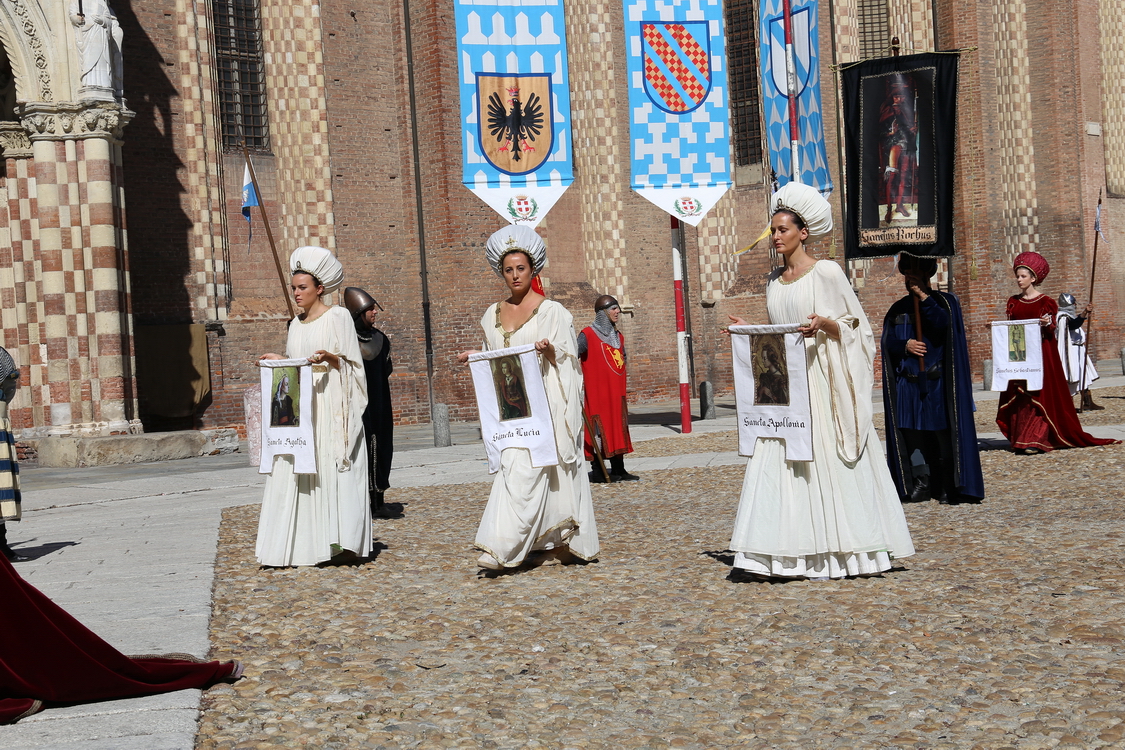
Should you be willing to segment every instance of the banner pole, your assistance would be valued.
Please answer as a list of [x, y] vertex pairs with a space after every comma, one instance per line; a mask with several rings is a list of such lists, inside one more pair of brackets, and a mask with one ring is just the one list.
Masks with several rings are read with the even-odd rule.
[[266, 211], [264, 197], [261, 191], [256, 177], [256, 173], [249, 154], [248, 148], [244, 140], [241, 144], [244, 152], [244, 156], [258, 201], [258, 206], [260, 210], [280, 282], [282, 286], [284, 297], [286, 301], [290, 319], [297, 317], [289, 284], [287, 283], [277, 251]]
[[[916, 340], [920, 343], [924, 343], [921, 319], [920, 302], [918, 297], [911, 292], [911, 296], [913, 300], [915, 334]], [[918, 354], [919, 376], [919, 391], [926, 392], [925, 384], [926, 370], [924, 356]]]
[[793, 45], [791, 0], [783, 0], [783, 20], [785, 44], [786, 84], [787, 92], [791, 158], [791, 180], [800, 184], [800, 166], [799, 145], [800, 141], [799, 130], [797, 79]]
[[691, 391], [687, 353], [686, 321], [683, 292], [682, 250], [680, 241], [679, 222], [675, 216], [671, 216], [672, 259], [673, 263], [675, 307], [677, 332], [677, 355], [679, 379], [681, 423], [681, 434], [688, 434], [692, 432], [690, 403]]
[[[1102, 192], [1099, 188], [1099, 197], [1096, 211], [1094, 248], [1093, 252], [1089, 290], [1087, 300], [1088, 305], [1092, 305], [1096, 270], [1099, 237], [1101, 233], [1100, 220], [1102, 201]], [[1086, 319], [1086, 355], [1082, 363], [1082, 372], [1079, 384], [1079, 393], [1083, 390], [1082, 386], [1086, 385], [1086, 379], [1090, 357], [1090, 351], [1092, 328], [1092, 318], [1093, 314], [1091, 310]], [[1079, 413], [1083, 413], [1085, 399], [1080, 399]], [[1064, 335], [1070, 335], [1067, 330]]]

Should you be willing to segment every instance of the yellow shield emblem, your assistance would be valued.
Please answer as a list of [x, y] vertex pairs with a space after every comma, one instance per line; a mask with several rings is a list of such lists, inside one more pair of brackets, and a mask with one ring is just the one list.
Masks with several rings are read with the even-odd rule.
[[481, 150], [487, 161], [498, 170], [513, 175], [525, 174], [536, 170], [549, 157], [553, 142], [553, 116], [550, 74], [489, 74], [477, 73], [477, 86], [478, 138]]
[[625, 363], [622, 351], [607, 344], [602, 342], [603, 349], [607, 361], [619, 374], [623, 372]]

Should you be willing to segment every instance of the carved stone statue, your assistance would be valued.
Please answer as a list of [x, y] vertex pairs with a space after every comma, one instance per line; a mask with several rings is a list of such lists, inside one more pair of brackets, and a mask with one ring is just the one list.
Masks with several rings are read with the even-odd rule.
[[75, 28], [77, 45], [81, 56], [81, 80], [84, 87], [105, 90], [118, 97], [123, 95], [122, 72], [123, 68], [121, 46], [123, 35], [121, 27], [113, 11], [105, 0], [82, 0], [81, 8], [75, 0], [70, 5], [70, 19]]

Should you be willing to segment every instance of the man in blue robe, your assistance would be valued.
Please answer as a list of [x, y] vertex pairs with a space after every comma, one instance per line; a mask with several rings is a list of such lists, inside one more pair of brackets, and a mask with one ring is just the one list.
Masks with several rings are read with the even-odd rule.
[[[985, 495], [977, 442], [967, 344], [960, 304], [955, 295], [931, 289], [930, 280], [938, 268], [934, 258], [919, 258], [903, 253], [898, 264], [909, 293], [892, 305], [885, 318], [882, 332], [883, 382], [888, 462], [901, 499], [906, 503], [936, 499], [942, 504], [979, 503]], [[915, 324], [915, 299], [920, 313], [922, 336], [918, 340]]]

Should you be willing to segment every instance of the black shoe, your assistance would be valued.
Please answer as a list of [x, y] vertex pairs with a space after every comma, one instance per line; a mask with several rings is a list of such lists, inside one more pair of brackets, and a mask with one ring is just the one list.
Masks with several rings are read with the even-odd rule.
[[27, 561], [32, 558], [21, 554], [15, 551], [7, 544], [6, 540], [0, 537], [0, 554], [3, 554], [9, 562], [14, 563]]
[[606, 476], [599, 471], [590, 471], [588, 475], [590, 483], [605, 483], [609, 480], [615, 482], [620, 480], [616, 475], [609, 475], [609, 479], [607, 480]]
[[615, 481], [639, 481], [640, 477], [636, 475], [628, 473], [626, 470], [619, 475], [615, 475]]
[[922, 475], [914, 478], [914, 486], [907, 502], [924, 502], [930, 499], [929, 475]]
[[0, 524], [0, 554], [4, 555], [8, 561], [14, 563], [27, 561], [32, 558], [23, 555], [11, 549], [6, 538], [6, 524]]

